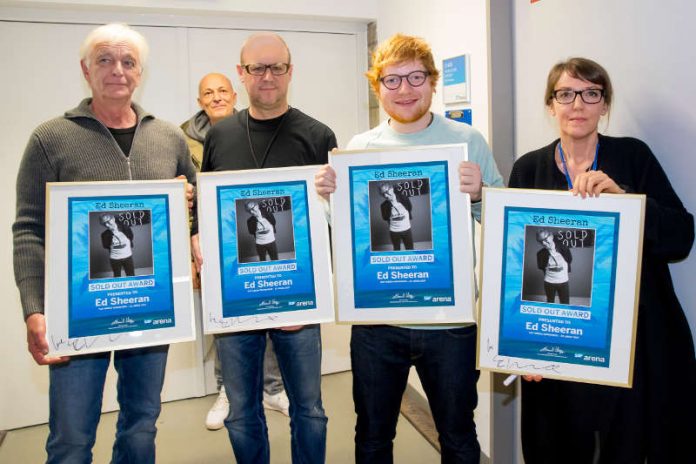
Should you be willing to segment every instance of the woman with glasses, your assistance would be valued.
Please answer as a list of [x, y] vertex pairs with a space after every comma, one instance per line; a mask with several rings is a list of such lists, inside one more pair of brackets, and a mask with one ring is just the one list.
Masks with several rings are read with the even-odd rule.
[[558, 125], [560, 137], [548, 145], [523, 156], [516, 161], [509, 182], [510, 187], [558, 190], [569, 190], [584, 197], [610, 193], [638, 193], [647, 195], [633, 388], [620, 388], [546, 379], [536, 376], [526, 376], [522, 386], [522, 443], [525, 463], [645, 463], [684, 463], [696, 433], [696, 367], [692, 337], [683, 311], [674, 291], [668, 263], [687, 258], [694, 239], [693, 217], [683, 206], [655, 156], [646, 144], [637, 139], [609, 137], [598, 133], [598, 123], [609, 111], [613, 95], [612, 86], [607, 72], [596, 62], [582, 58], [573, 58], [553, 66], [548, 76], [545, 97], [547, 109]]

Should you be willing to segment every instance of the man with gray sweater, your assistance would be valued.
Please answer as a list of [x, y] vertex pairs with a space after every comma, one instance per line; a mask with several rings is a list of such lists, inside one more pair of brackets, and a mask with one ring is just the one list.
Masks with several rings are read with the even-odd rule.
[[[144, 37], [124, 24], [109, 24], [95, 29], [87, 36], [80, 50], [81, 69], [93, 95], [75, 108], [37, 127], [30, 137], [18, 172], [16, 221], [13, 226], [15, 279], [19, 288], [27, 329], [28, 350], [38, 365], [49, 365], [50, 391], [49, 437], [46, 446], [49, 462], [90, 462], [100, 416], [104, 383], [111, 352], [58, 358], [47, 356], [48, 348], [44, 315], [45, 182], [141, 180], [162, 179], [184, 176], [191, 182], [195, 182], [195, 170], [190, 158], [185, 140], [176, 126], [160, 121], [132, 101], [132, 96], [140, 81], [148, 50]], [[114, 353], [114, 364], [119, 376], [118, 385], [119, 415], [112, 459], [113, 463], [154, 463], [156, 427], [168, 349], [167, 345], [138, 349], [122, 350]], [[187, 198], [192, 202], [192, 187], [187, 186]]]

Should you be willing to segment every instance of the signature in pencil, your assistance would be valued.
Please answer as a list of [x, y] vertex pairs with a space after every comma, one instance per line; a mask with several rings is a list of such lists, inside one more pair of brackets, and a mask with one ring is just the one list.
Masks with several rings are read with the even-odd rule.
[[[540, 364], [530, 361], [521, 361], [497, 354], [493, 354], [491, 360], [496, 364], [496, 368], [507, 370], [518, 370], [530, 372], [531, 371], [561, 374], [561, 365], [547, 362]], [[487, 352], [489, 356], [494, 352], [495, 348], [491, 342], [490, 337], [487, 340]]]
[[273, 321], [277, 320], [279, 316], [276, 314], [270, 314], [266, 315], [241, 316], [226, 318], [221, 318], [214, 315], [209, 315], [209, 322], [216, 327], [221, 328], [226, 328], [236, 326], [240, 326], [258, 324], [265, 321]]

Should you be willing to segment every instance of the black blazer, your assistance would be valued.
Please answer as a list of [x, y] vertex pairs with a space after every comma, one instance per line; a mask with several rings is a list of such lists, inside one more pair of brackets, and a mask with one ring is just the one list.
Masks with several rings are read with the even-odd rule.
[[[247, 220], [247, 226], [249, 234], [256, 236], [255, 235], [258, 221], [256, 217], [252, 215]], [[262, 217], [266, 219], [270, 222], [273, 227], [274, 234], [276, 231], [276, 221], [274, 216], [272, 213], [262, 209], [261, 212]]]
[[[568, 272], [571, 272], [572, 255], [568, 247], [564, 245], [559, 241], [554, 238], [554, 241], [556, 249], [566, 261], [568, 265]], [[540, 270], [545, 271], [549, 259], [550, 253], [546, 248], [542, 248], [537, 254], [537, 265]]]
[[[389, 221], [391, 216], [391, 201], [386, 200], [381, 203], [381, 212], [382, 216], [385, 221]], [[408, 197], [401, 195], [396, 196], [397, 201], [403, 205], [409, 214], [409, 219], [412, 219], [412, 205]]]
[[[112, 242], [113, 236], [113, 232], [107, 228], [101, 235], [102, 244], [105, 249], [110, 250]], [[127, 225], [121, 223], [117, 221], [117, 229], [121, 232], [128, 238], [131, 243], [131, 249], [133, 246], [133, 233], [131, 228]]]

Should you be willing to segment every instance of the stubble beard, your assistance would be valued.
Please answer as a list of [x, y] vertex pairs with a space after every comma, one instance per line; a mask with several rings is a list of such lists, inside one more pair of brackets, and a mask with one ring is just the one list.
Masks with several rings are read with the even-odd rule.
[[259, 97], [261, 96], [250, 97], [250, 105], [260, 111], [265, 112], [272, 112], [282, 108], [287, 105], [287, 94], [282, 94], [278, 93], [274, 99], [270, 100], [266, 99]]
[[419, 112], [409, 117], [402, 117], [397, 114], [393, 114], [388, 112], [390, 118], [401, 124], [407, 124], [412, 123], [418, 121], [430, 112], [430, 108], [426, 108], [426, 109], [418, 111]]

